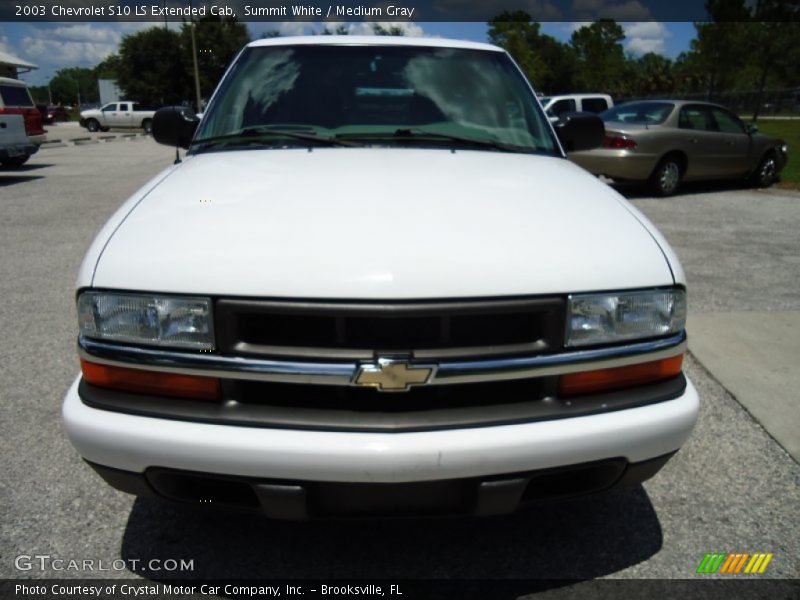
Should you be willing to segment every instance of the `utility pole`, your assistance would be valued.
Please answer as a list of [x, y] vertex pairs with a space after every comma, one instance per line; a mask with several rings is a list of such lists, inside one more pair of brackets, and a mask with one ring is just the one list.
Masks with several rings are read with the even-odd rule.
[[[202, 102], [201, 94], [199, 73], [195, 30], [196, 26], [193, 15], [190, 15], [190, 30], [192, 49], [193, 67], [194, 73], [196, 100], [196, 111], [202, 111], [201, 100]], [[190, 10], [192, 7], [192, 2], [189, 0]]]
[[75, 78], [70, 77], [75, 84], [76, 85], [77, 93], [77, 105], [80, 110], [81, 103], [80, 88], [79, 81]]

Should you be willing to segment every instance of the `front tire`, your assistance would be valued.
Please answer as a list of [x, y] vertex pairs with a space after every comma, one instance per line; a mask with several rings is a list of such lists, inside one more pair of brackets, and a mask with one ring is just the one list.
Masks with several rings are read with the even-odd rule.
[[680, 185], [683, 172], [682, 167], [678, 159], [675, 157], [668, 156], [661, 160], [655, 169], [651, 177], [650, 185], [655, 195], [662, 197], [671, 196], [676, 192]]
[[776, 155], [771, 152], [765, 155], [754, 174], [754, 182], [760, 187], [766, 188], [771, 186], [777, 179], [777, 173], [778, 171]]
[[152, 132], [152, 121], [153, 120], [147, 119], [143, 121], [142, 125], [142, 129], [143, 129], [145, 134], [150, 135]]
[[94, 119], [89, 119], [86, 123], [86, 127], [87, 131], [92, 132], [96, 132], [101, 129], [98, 121]]

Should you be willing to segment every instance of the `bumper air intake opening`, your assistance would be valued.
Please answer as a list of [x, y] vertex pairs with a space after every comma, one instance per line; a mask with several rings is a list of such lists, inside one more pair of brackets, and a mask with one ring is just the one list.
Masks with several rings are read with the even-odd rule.
[[259, 508], [259, 501], [250, 484], [245, 481], [191, 473], [152, 469], [148, 469], [147, 478], [151, 486], [160, 494], [169, 499], [197, 504], [216, 505], [235, 508], [250, 509]]
[[626, 468], [627, 462], [624, 458], [607, 460], [597, 463], [580, 465], [573, 468], [565, 468], [539, 474], [534, 472], [522, 497], [522, 503], [579, 495], [596, 492], [612, 486], [620, 479]]

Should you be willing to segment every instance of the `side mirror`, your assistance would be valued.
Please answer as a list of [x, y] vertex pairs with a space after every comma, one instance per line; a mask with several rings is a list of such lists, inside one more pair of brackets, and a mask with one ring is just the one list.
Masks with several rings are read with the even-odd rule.
[[605, 135], [605, 128], [602, 119], [593, 113], [564, 113], [554, 125], [555, 131], [566, 153], [593, 149], [601, 146]]
[[747, 133], [751, 135], [758, 133], [759, 130], [757, 125], [752, 123], [747, 125]]
[[192, 109], [180, 106], [173, 106], [159, 109], [155, 113], [152, 124], [152, 135], [158, 143], [175, 147], [188, 148], [196, 130], [199, 120]]

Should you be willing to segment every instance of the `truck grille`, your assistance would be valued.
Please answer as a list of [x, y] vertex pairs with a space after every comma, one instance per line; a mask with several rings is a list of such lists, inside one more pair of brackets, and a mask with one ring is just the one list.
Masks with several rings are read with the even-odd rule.
[[529, 355], [555, 352], [561, 348], [563, 340], [564, 302], [562, 298], [530, 298], [524, 299], [460, 301], [456, 302], [400, 302], [384, 303], [252, 301], [223, 299], [215, 303], [216, 333], [220, 352], [225, 355], [297, 357], [316, 359], [371, 359], [377, 354], [400, 353], [422, 359], [510, 355], [524, 353]]

